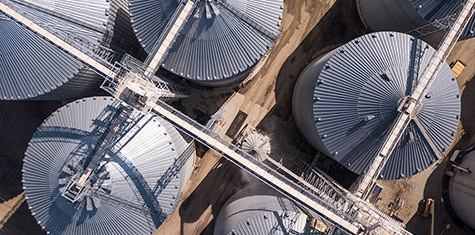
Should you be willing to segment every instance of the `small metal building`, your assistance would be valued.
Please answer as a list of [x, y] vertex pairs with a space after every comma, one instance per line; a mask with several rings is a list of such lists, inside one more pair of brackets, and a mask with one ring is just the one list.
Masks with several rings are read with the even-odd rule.
[[[378, 32], [362, 36], [316, 59], [310, 63], [300, 76], [295, 87], [293, 97], [293, 111], [297, 126], [309, 143], [324, 154], [333, 158], [352, 171], [358, 174], [364, 173], [377, 155], [396, 119], [398, 113], [397, 108], [403, 97], [409, 94], [416, 85], [419, 77], [427, 66], [435, 50], [426, 43], [409, 35], [395, 32]], [[381, 178], [388, 180], [408, 177], [424, 170], [440, 158], [451, 144], [459, 123], [460, 107], [459, 89], [449, 65], [445, 64], [439, 72], [423, 101], [422, 106], [416, 118], [411, 121], [382, 172]]]
[[[283, 0], [197, 0], [194, 11], [180, 32], [163, 62], [162, 67], [179, 76], [207, 86], [215, 86], [235, 84], [241, 81], [258, 62], [273, 44], [279, 33], [279, 28], [283, 11]], [[150, 52], [164, 30], [180, 1], [176, 0], [151, 1], [146, 0], [130, 0], [130, 10], [132, 23], [138, 39], [146, 51]]]
[[465, 223], [473, 229], [475, 229], [475, 204], [473, 203], [475, 200], [475, 156], [475, 151], [473, 150], [462, 157], [462, 162], [458, 165], [462, 168], [469, 169], [471, 172], [466, 172], [461, 170], [455, 169], [455, 175], [450, 179], [449, 184], [449, 192], [450, 200], [452, 207], [455, 211], [458, 217]]
[[309, 222], [310, 218], [298, 208], [295, 204], [266, 185], [262, 184], [256, 184], [247, 187], [241, 190], [232, 197], [224, 206], [219, 213], [215, 223], [214, 234], [227, 235], [238, 235], [282, 234], [313, 234]]
[[[407, 32], [415, 28], [428, 24], [437, 20], [441, 20], [457, 12], [457, 10], [461, 10], [463, 0], [380, 0], [376, 1], [372, 0], [356, 0], [360, 16], [369, 29], [376, 31], [382, 31], [389, 30], [401, 32]], [[421, 38], [432, 45], [436, 46], [444, 35], [444, 31], [439, 31]], [[473, 17], [460, 38], [464, 39], [475, 36], [475, 17]]]
[[[51, 43], [0, 13], [0, 99], [7, 100], [20, 100], [29, 99], [56, 100], [77, 98], [92, 95], [98, 92], [102, 79], [80, 61], [57, 47]], [[105, 0], [82, 0], [78, 1], [66, 0], [51, 0], [47, 1], [35, 0], [22, 0], [20, 1], [10, 1], [9, 4], [28, 17], [41, 24], [45, 28], [61, 37], [75, 38], [101, 44], [108, 48], [113, 38], [118, 30], [114, 30], [115, 14], [118, 8], [124, 0], [116, 0], [112, 2]]]
[[86, 163], [95, 150], [115, 115], [122, 106], [121, 101], [108, 97], [93, 97], [75, 101], [60, 108], [44, 121], [32, 138], [25, 154], [23, 169], [23, 187], [29, 208], [41, 227], [50, 234], [151, 234], [159, 227], [168, 214], [172, 213], [181, 195], [182, 189], [190, 176], [194, 166], [195, 154], [194, 142], [187, 136], [183, 136], [168, 122], [151, 115], [144, 115], [135, 109], [120, 126], [103, 155], [98, 162], [97, 171], [88, 183], [82, 198], [74, 202], [64, 197], [63, 193], [68, 184]]

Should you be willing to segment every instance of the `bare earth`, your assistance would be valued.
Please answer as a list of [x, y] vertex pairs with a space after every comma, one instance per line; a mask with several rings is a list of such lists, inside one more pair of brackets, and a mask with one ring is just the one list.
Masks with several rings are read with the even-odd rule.
[[[191, 99], [185, 100], [179, 104], [192, 117], [202, 122], [210, 115], [220, 108], [224, 110], [224, 119], [221, 124], [219, 133], [223, 136], [238, 112], [243, 111], [249, 115], [244, 124], [261, 129], [271, 137], [272, 158], [284, 158], [284, 163], [291, 161], [295, 155], [310, 161], [318, 152], [306, 144], [297, 129], [293, 120], [291, 102], [294, 84], [306, 65], [319, 56], [361, 35], [361, 25], [356, 11], [355, 0], [284, 0], [284, 14], [282, 22], [282, 34], [266, 61], [250, 82], [243, 84], [237, 92], [230, 88], [201, 89], [200, 93], [196, 92]], [[255, 182], [254, 178], [210, 150], [197, 158], [196, 168], [183, 192], [182, 198], [176, 210], [154, 234], [212, 234], [215, 218], [226, 201], [236, 192], [247, 184]], [[7, 200], [21, 193], [21, 167], [23, 155], [32, 134], [43, 119], [60, 106], [60, 103], [51, 103], [0, 102], [0, 106], [8, 112], [10, 122], [4, 132], [0, 125], [0, 169], [3, 175], [0, 181], [0, 195]], [[399, 183], [403, 184], [404, 207], [394, 214], [408, 224], [407, 228], [416, 234], [429, 234], [429, 220], [416, 215], [417, 205], [422, 198], [430, 197], [436, 200], [436, 218], [446, 212], [441, 200], [442, 188], [441, 183], [446, 161], [439, 161], [438, 163], [421, 173], [403, 180], [391, 181], [378, 181], [384, 188], [376, 205], [383, 211], [389, 211], [388, 205], [396, 198], [399, 191]], [[475, 53], [475, 38], [458, 43], [448, 59], [449, 63], [458, 59], [462, 60], [467, 66], [457, 80], [461, 91], [462, 105], [461, 123], [451, 150], [463, 148], [475, 143], [475, 107], [473, 103], [475, 99], [475, 62], [472, 58]], [[5, 225], [0, 234], [44, 234], [30, 214], [25, 202]], [[436, 234], [464, 234], [447, 215], [438, 226]], [[325, 167], [335, 172], [335, 164], [326, 162]], [[452, 224], [451, 230], [444, 231], [445, 224]], [[352, 178], [343, 174], [342, 178]]]
[[[219, 134], [224, 135], [237, 113], [241, 110], [249, 115], [243, 126], [247, 124], [252, 127], [260, 127], [267, 130], [275, 136], [272, 141], [274, 146], [280, 146], [273, 149], [274, 155], [283, 156], [296, 156], [296, 150], [295, 143], [299, 136], [292, 118], [291, 99], [294, 85], [299, 75], [308, 63], [320, 55], [360, 35], [356, 8], [353, 1], [339, 0], [341, 1], [290, 0], [284, 2], [284, 14], [282, 24], [282, 35], [277, 41], [268, 58], [254, 78], [226, 100], [216, 103], [224, 103], [221, 107], [224, 112], [224, 119]], [[175, 213], [168, 217], [162, 225], [154, 234], [212, 234], [214, 219], [222, 206], [236, 191], [255, 179], [230, 164], [222, 166], [219, 162], [219, 156], [209, 150], [200, 161], [200, 166], [197, 171], [193, 173]], [[314, 156], [316, 151], [305, 147], [299, 154]], [[184, 107], [187, 111], [191, 110], [188, 102], [197, 101], [184, 101]], [[297, 138], [277, 138], [290, 133]], [[210, 110], [199, 110], [204, 113]]]

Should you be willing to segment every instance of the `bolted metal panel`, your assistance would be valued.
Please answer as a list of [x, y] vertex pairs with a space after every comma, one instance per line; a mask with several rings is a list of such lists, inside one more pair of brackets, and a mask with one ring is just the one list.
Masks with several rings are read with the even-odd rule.
[[[103, 166], [96, 177], [106, 176], [100, 184], [98, 179], [84, 200], [73, 204], [60, 195], [61, 189], [68, 180], [67, 176], [72, 174], [71, 163], [83, 161], [93, 150], [105, 129], [121, 106], [120, 101], [107, 97], [93, 97], [72, 102], [54, 112], [38, 129], [30, 142], [25, 155], [23, 170], [23, 185], [28, 204], [34, 216], [45, 231], [55, 234], [151, 234], [163, 221], [165, 216], [174, 210], [182, 188], [191, 173], [195, 157], [194, 145], [163, 120], [149, 115], [144, 115], [134, 110], [129, 117], [120, 127], [116, 135], [99, 164]], [[176, 168], [177, 159], [186, 159], [181, 168]]]
[[[246, 73], [250, 70], [269, 49], [278, 35], [283, 8], [282, 0], [223, 0], [219, 1], [197, 1], [195, 9], [188, 21], [178, 35], [162, 65], [166, 69], [180, 76], [205, 85], [223, 85], [235, 83], [244, 78]], [[179, 1], [161, 1], [130, 0], [130, 7], [132, 23], [139, 40], [146, 51], [150, 52], [177, 6]]]
[[[330, 156], [355, 173], [361, 174], [367, 170], [381, 147], [397, 115], [397, 107], [403, 98], [412, 88], [410, 76], [419, 77], [427, 66], [435, 50], [424, 42], [405, 34], [393, 32], [381, 32], [365, 35], [353, 40], [310, 64], [300, 77], [294, 92], [294, 113], [297, 125], [311, 145]], [[397, 145], [382, 173], [382, 179], [396, 179], [410, 176], [427, 168], [444, 153], [452, 141], [459, 122], [460, 106], [459, 90], [453, 74], [447, 63], [438, 74], [427, 95], [417, 116], [420, 126], [413, 120]], [[413, 43], [420, 43], [422, 55], [414, 51]], [[415, 59], [420, 65], [418, 71], [413, 71]], [[431, 142], [436, 150], [431, 147]]]

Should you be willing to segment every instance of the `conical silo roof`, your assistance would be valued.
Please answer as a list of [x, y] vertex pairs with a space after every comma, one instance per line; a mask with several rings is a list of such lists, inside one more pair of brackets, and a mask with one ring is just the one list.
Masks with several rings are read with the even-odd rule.
[[[397, 108], [405, 96], [409, 94], [436, 51], [424, 42], [409, 35], [393, 32], [380, 32], [365, 35], [353, 40], [316, 60], [309, 65], [301, 75], [294, 91], [294, 116], [300, 130], [310, 143], [325, 154], [332, 157], [352, 171], [358, 174], [364, 173], [371, 164], [382, 146], [398, 115]], [[453, 74], [448, 65], [444, 64], [434, 80], [427, 94], [422, 101], [422, 105], [416, 117], [412, 119], [393, 152], [381, 174], [381, 179], [395, 179], [407, 177], [422, 171], [438, 160], [451, 144], [459, 123], [460, 107], [459, 90]]]
[[[0, 45], [0, 99], [7, 100], [40, 99], [48, 100], [55, 99], [71, 99], [91, 95], [97, 92], [102, 79], [80, 61], [30, 30], [5, 16], [0, 13]], [[108, 12], [111, 2], [104, 0], [93, 1], [83, 0], [79, 1], [39, 0], [12, 1], [8, 4], [26, 17], [33, 20], [49, 31], [61, 38], [78, 38], [99, 44], [106, 33], [109, 19]]]
[[292, 202], [275, 191], [266, 185], [262, 184], [256, 184], [247, 187], [241, 190], [232, 197], [223, 207], [219, 213], [215, 223], [214, 234], [218, 234], [235, 235], [240, 234], [244, 235], [271, 234], [311, 234], [308, 216]]
[[151, 115], [144, 115], [134, 110], [121, 125], [104, 153], [103, 157], [99, 159], [97, 171], [84, 191], [84, 197], [75, 202], [69, 200], [62, 195], [73, 176], [85, 165], [110, 124], [111, 120], [122, 107], [121, 102], [110, 97], [93, 97], [72, 102], [54, 112], [37, 130], [29, 144], [25, 156], [23, 170], [23, 184], [27, 202], [32, 213], [44, 230], [52, 234], [151, 234], [174, 209], [179, 198], [182, 189], [192, 172], [195, 154], [194, 144], [189, 138], [183, 136], [167, 122]]
[[[267, 51], [278, 35], [283, 8], [283, 0], [230, 0], [214, 1], [196, 0], [196, 7], [171, 47], [162, 64], [164, 68], [182, 77], [210, 86], [223, 85], [237, 82], [247, 72], [252, 68]], [[137, 37], [146, 51], [150, 53], [180, 1], [174, 0], [157, 1], [137, 0], [130, 0], [130, 7], [131, 18]]]

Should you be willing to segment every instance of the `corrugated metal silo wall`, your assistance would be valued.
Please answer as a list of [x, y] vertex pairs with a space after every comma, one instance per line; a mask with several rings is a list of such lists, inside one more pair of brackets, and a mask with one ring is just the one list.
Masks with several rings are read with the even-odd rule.
[[[175, 141], [174, 145], [178, 154], [178, 156], [182, 155], [186, 155], [187, 159], [183, 165], [180, 171], [180, 182], [178, 186], [178, 191], [180, 192], [180, 196], [183, 192], [183, 189], [188, 181], [193, 171], [196, 158], [196, 148], [193, 141], [195, 141], [191, 137], [177, 130], [170, 122], [164, 120], [161, 122], [169, 134], [171, 138]], [[191, 143], [193, 149], [192, 153], [186, 152], [187, 148]]]
[[[2, 74], [10, 79], [3, 81], [9, 83], [2, 86], [7, 90], [3, 90], [0, 95], [1, 99], [12, 100], [34, 99], [39, 100], [59, 100], [79, 98], [92, 95], [100, 92], [99, 87], [103, 79], [97, 75], [89, 68], [85, 66], [78, 60], [61, 50], [42, 38], [28, 30], [23, 26], [17, 24], [12, 21], [13, 25], [9, 28], [10, 32], [16, 32], [16, 40], [10, 35], [10, 39], [16, 42], [9, 41], [8, 45], [12, 46], [16, 44], [15, 48], [22, 48], [18, 53], [7, 53], [1, 58], [4, 62], [3, 66], [15, 64], [17, 68], [4, 69]], [[39, 20], [51, 23], [58, 24], [58, 28], [66, 27], [72, 29], [80, 27], [61, 19], [53, 17], [45, 12], [25, 5], [21, 3], [15, 3], [17, 7], [33, 15]], [[90, 35], [94, 38], [102, 33], [91, 30], [91, 34], [87, 34], [88, 29], [80, 30], [82, 35]], [[61, 9], [59, 13], [64, 14], [68, 11], [67, 6], [62, 5], [57, 7]], [[49, 5], [46, 3], [38, 6], [51, 10]], [[89, 21], [96, 23], [98, 20], [95, 18]], [[39, 2], [31, 1], [32, 5]], [[99, 29], [105, 25], [98, 25]], [[79, 3], [73, 7], [78, 7]]]
[[88, 67], [83, 67], [79, 72], [75, 74], [73, 78], [68, 81], [57, 88], [43, 95], [33, 98], [33, 100], [65, 100], [74, 99], [97, 95], [97, 94], [102, 92], [100, 88], [99, 88], [103, 80], [104, 79], [95, 72], [95, 71]]
[[[369, 29], [373, 31], [386, 31], [386, 30], [402, 32], [407, 32], [418, 27], [425, 25], [437, 19], [441, 19], [453, 14], [460, 10], [462, 1], [458, 0], [449, 1], [443, 0], [357, 0], [358, 5], [358, 9], [362, 20]], [[446, 31], [437, 31], [419, 38], [427, 42], [434, 47], [437, 47]], [[475, 17], [472, 17], [460, 39], [466, 39], [475, 36]]]
[[[457, 216], [461, 220], [473, 229], [475, 229], [475, 215], [474, 217], [475, 204], [466, 202], [473, 202], [475, 195], [475, 188], [473, 187], [475, 179], [474, 178], [473, 173], [469, 174], [462, 171], [455, 171], [455, 176], [450, 179], [448, 187], [451, 205]], [[468, 168], [472, 170], [472, 172], [475, 167], [475, 150], [473, 150], [466, 154], [463, 158], [460, 166], [464, 168]]]
[[[377, 154], [397, 115], [397, 107], [400, 101], [410, 90], [414, 83], [410, 76], [420, 76], [436, 51], [425, 43], [406, 34], [391, 32], [379, 32], [362, 36], [338, 48], [338, 53], [334, 52], [314, 61], [302, 74], [295, 88], [293, 104], [295, 120], [302, 133], [311, 144], [325, 154], [332, 157], [353, 172], [360, 174], [364, 172]], [[385, 179], [399, 179], [415, 174], [427, 168], [438, 159], [421, 130], [423, 128], [439, 153], [444, 153], [452, 141], [459, 122], [460, 108], [459, 90], [453, 74], [448, 65], [444, 64], [428, 91], [428, 95], [422, 101], [423, 105], [417, 115], [420, 125], [416, 125], [413, 120], [406, 130], [397, 145], [381, 175]], [[414, 73], [415, 61], [420, 64]], [[419, 46], [421, 50], [419, 57], [416, 51]]]
[[104, 38], [105, 45], [110, 46], [110, 48], [117, 52], [120, 56], [125, 53], [129, 54], [143, 61], [147, 55], [147, 54], [143, 49], [137, 39], [133, 30], [131, 23], [129, 8], [127, 0], [112, 0], [108, 13], [109, 15], [109, 21], [107, 25], [107, 33]]
[[359, 10], [364, 21], [371, 30], [376, 31], [392, 30], [401, 32], [405, 32], [413, 28], [426, 24], [427, 22], [413, 7], [408, 0], [355, 0], [358, 2]]
[[312, 146], [330, 157], [331, 155], [324, 145], [317, 130], [314, 125], [309, 124], [313, 123], [314, 117], [313, 110], [308, 108], [313, 105], [314, 93], [314, 88], [320, 73], [327, 62], [331, 58], [338, 48], [316, 59], [309, 65], [306, 68], [302, 73], [296, 83], [293, 94], [293, 115], [298, 128], [302, 134]]

